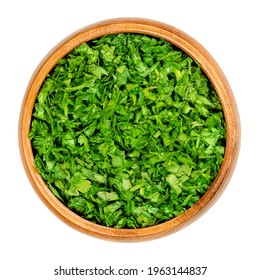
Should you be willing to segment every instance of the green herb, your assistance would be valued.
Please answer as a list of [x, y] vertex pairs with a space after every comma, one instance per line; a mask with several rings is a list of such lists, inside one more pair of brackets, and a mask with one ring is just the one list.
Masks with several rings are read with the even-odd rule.
[[135, 228], [151, 226], [168, 220], [177, 216], [196, 203], [209, 187], [217, 174], [223, 160], [226, 134], [224, 117], [221, 104], [213, 87], [197, 63], [192, 60], [187, 54], [166, 41], [140, 34], [113, 34], [80, 45], [59, 61], [44, 81], [35, 103], [31, 128], [29, 136], [35, 153], [35, 164], [39, 172], [55, 196], [76, 213], [93, 222], [111, 227], [124, 228]]

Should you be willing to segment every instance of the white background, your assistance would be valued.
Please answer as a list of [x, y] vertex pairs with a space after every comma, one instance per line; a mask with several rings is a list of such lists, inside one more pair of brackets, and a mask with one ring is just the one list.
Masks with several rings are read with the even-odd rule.
[[[110, 265], [114, 267], [146, 269], [150, 266], [208, 266], [206, 276], [144, 277], [116, 277], [108, 279], [202, 279], [210, 280], [221, 279], [260, 279], [259, 261], [260, 243], [259, 217], [260, 193], [260, 186], [259, 182], [260, 166], [259, 132], [260, 128], [260, 31], [259, 6], [257, 1], [250, 0], [244, 1], [168, 0], [150, 1], [86, 0], [57, 0], [31, 1], [7, 0], [0, 3], [0, 167], [0, 193], [0, 279], [24, 279], [50, 280], [57, 279], [105, 279], [105, 277], [59, 277], [53, 275], [53, 270], [59, 266], [69, 268], [73, 266], [106, 268]], [[235, 172], [225, 192], [213, 207], [200, 219], [188, 227], [172, 235], [156, 240], [139, 243], [120, 243], [101, 240], [80, 233], [64, 224], [45, 207], [33, 190], [26, 176], [21, 163], [17, 138], [19, 111], [28, 82], [35, 68], [48, 51], [65, 37], [80, 28], [103, 19], [128, 16], [148, 18], [162, 21], [183, 30], [202, 44], [214, 57], [224, 72], [233, 90], [240, 111], [242, 134], [240, 155]]]

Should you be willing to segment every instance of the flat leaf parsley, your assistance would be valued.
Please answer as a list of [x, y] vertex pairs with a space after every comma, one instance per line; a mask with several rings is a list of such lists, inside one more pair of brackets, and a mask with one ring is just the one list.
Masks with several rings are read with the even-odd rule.
[[224, 156], [226, 132], [222, 106], [212, 85], [198, 65], [191, 57], [165, 40], [138, 34], [128, 34], [124, 33], [104, 36], [87, 43], [81, 44], [59, 61], [46, 78], [37, 97], [34, 108], [30, 134], [37, 169], [54, 195], [70, 209], [86, 219], [106, 226], [120, 228], [137, 228], [151, 226], [168, 220], [179, 215], [196, 203], [209, 187], [219, 170]]

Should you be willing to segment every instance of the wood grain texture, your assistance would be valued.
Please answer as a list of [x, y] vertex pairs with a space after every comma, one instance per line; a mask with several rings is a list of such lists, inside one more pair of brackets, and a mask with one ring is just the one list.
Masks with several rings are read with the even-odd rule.
[[[136, 18], [117, 18], [103, 21], [93, 24], [81, 29], [67, 37], [46, 55], [33, 74], [26, 91], [20, 113], [19, 128], [19, 144], [20, 152], [25, 171], [33, 188], [41, 199], [52, 212], [68, 225], [84, 233], [103, 239], [121, 241], [140, 241], [158, 238], [177, 231], [195, 221], [213, 205], [225, 189], [233, 173], [238, 157], [240, 145], [240, 123], [238, 109], [230, 86], [224, 74], [214, 59], [201, 44], [180, 30], [166, 24], [152, 20]], [[185, 52], [198, 62], [205, 73], [212, 83], [218, 95], [223, 107], [227, 130], [226, 149], [223, 163], [217, 176], [208, 190], [199, 201], [185, 212], [177, 217], [166, 222], [155, 226], [139, 229], [119, 229], [111, 228], [95, 224], [84, 219], [75, 214], [60, 202], [51, 192], [35, 168], [31, 143], [28, 137], [30, 129], [32, 113], [34, 105], [37, 95], [46, 76], [59, 60], [77, 46], [83, 43], [107, 34], [118, 33], [127, 33], [125, 32], [146, 34], [165, 39]]]

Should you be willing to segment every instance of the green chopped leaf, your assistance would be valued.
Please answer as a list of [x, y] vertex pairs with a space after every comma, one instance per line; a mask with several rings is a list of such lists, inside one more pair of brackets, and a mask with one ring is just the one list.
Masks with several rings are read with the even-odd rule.
[[175, 176], [177, 175], [175, 175], [171, 173], [172, 174], [169, 174], [166, 178], [166, 180], [169, 184], [176, 192], [179, 195], [182, 191], [181, 186], [180, 188], [179, 183], [180, 183], [177, 177]]
[[117, 200], [118, 198], [118, 197], [117, 193], [113, 192], [100, 191], [97, 193], [98, 197], [99, 197], [104, 201], [110, 201]]

